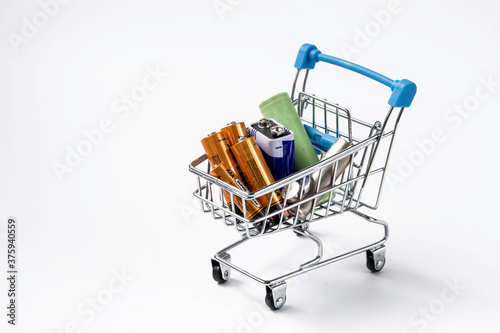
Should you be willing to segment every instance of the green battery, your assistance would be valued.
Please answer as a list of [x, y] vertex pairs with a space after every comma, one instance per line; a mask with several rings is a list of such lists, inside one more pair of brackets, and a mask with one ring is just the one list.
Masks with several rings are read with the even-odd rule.
[[308, 167], [318, 162], [319, 159], [298, 115], [288, 93], [284, 92], [276, 95], [266, 100], [259, 105], [261, 112], [264, 117], [273, 119], [289, 129], [294, 133], [295, 147], [295, 171], [298, 171]]

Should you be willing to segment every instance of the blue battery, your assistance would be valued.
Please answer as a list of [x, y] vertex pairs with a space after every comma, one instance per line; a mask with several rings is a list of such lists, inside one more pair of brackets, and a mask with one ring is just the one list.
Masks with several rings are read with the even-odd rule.
[[294, 144], [294, 133], [284, 126], [272, 119], [264, 118], [257, 122], [250, 125], [249, 134], [254, 137], [261, 150], [266, 162], [270, 169], [273, 176], [276, 181], [281, 179], [289, 175], [295, 171]]

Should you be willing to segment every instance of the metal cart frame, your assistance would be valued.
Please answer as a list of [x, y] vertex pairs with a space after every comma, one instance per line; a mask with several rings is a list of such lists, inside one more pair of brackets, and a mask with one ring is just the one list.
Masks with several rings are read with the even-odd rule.
[[[416, 92], [416, 85], [408, 80], [392, 80], [371, 70], [347, 61], [323, 54], [313, 45], [305, 44], [300, 48], [295, 64], [297, 71], [292, 90], [292, 100], [303, 123], [349, 141], [353, 144], [347, 149], [261, 189], [253, 192], [245, 192], [219, 180], [209, 174], [210, 168], [206, 155], [201, 156], [190, 164], [189, 170], [197, 176], [198, 186], [194, 194], [200, 200], [203, 211], [211, 214], [214, 219], [223, 221], [226, 226], [234, 227], [241, 235], [241, 239], [217, 252], [212, 259], [213, 278], [220, 283], [227, 282], [233, 269], [265, 285], [266, 289], [265, 303], [273, 310], [281, 309], [286, 300], [286, 280], [304, 273], [361, 253], [366, 253], [366, 265], [371, 272], [379, 272], [385, 265], [385, 244], [389, 235], [387, 222], [372, 217], [361, 212], [361, 208], [375, 210], [379, 205], [384, 180], [398, 124], [405, 108], [410, 106]], [[392, 93], [389, 100], [390, 108], [383, 122], [370, 123], [351, 117], [351, 113], [345, 108], [306, 92], [306, 85], [309, 73], [319, 61], [339, 66], [366, 76], [391, 88]], [[261, 278], [232, 263], [229, 251], [253, 238], [276, 233], [286, 230], [290, 230], [317, 243], [317, 253], [316, 257], [302, 264], [292, 272], [267, 280]], [[323, 258], [323, 245], [321, 240], [309, 230], [310, 223], [344, 213], [349, 212], [371, 223], [383, 226], [385, 235], [380, 240], [354, 250], [329, 258]], [[265, 195], [269, 197], [276, 191], [287, 191], [294, 182], [300, 182], [300, 199], [292, 204], [285, 203], [280, 210], [270, 210], [271, 199], [265, 215], [256, 219], [248, 219], [245, 204], [247, 200], [251, 200]], [[315, 173], [321, 178], [326, 168], [333, 168], [333, 176], [330, 188], [322, 191], [318, 190], [314, 196], [306, 198], [302, 197], [307, 179]], [[298, 218], [298, 214], [290, 217], [290, 212], [296, 212], [310, 200], [314, 200], [314, 206], [311, 213], [303, 220]], [[349, 159], [349, 166], [337, 177], [337, 167], [342, 159]], [[306, 70], [302, 83], [302, 89], [295, 100], [295, 91], [300, 78], [301, 70]], [[243, 214], [236, 212], [234, 202], [235, 197], [241, 198], [243, 205]], [[374, 194], [365, 199], [367, 185], [371, 186]], [[224, 199], [223, 190], [229, 194], [232, 204], [228, 205]]]

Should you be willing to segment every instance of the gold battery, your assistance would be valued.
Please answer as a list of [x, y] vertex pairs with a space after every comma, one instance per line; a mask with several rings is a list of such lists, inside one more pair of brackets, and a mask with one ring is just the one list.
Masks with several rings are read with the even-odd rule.
[[225, 162], [229, 168], [230, 168], [238, 173], [238, 166], [229, 148], [228, 142], [226, 138], [222, 132], [215, 132], [201, 140], [204, 149], [210, 163], [213, 168], [223, 162]]
[[[212, 170], [209, 174], [229, 184], [246, 192], [248, 192], [248, 190], [242, 182], [228, 166], [225, 162], [222, 162]], [[246, 200], [245, 202], [247, 217], [248, 219], [252, 219], [258, 215], [263, 216], [262, 212], [266, 207], [261, 205], [255, 200]], [[244, 213], [243, 201], [238, 195], [233, 195], [234, 202], [237, 207]], [[227, 191], [223, 190], [222, 191], [227, 204], [231, 207], [231, 196]]]
[[[245, 178], [245, 181], [251, 191], [256, 191], [266, 186], [271, 184], [275, 181], [258, 145], [253, 137], [241, 138], [235, 145], [231, 146], [231, 150]], [[283, 202], [279, 189], [271, 194], [271, 207], [278, 205], [280, 205], [276, 208], [280, 209]], [[267, 208], [269, 202], [267, 194], [258, 198], [257, 199], [261, 205]]]
[[229, 123], [226, 127], [222, 128], [221, 131], [225, 136], [227, 140], [230, 147], [237, 143], [240, 137], [246, 137], [248, 136], [248, 132], [244, 122], [239, 122], [237, 123], [233, 121], [233, 122]]

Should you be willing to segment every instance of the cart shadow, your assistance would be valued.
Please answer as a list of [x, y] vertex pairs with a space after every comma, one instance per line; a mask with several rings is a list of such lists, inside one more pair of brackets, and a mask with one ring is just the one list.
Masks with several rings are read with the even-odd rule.
[[[421, 304], [437, 296], [434, 291], [442, 285], [442, 280], [438, 278], [431, 278], [420, 275], [415, 272], [399, 271], [391, 269], [374, 274], [369, 272], [361, 273], [357, 264], [350, 267], [344, 267], [338, 274], [315, 276], [312, 280], [304, 281], [299, 288], [293, 288], [287, 291], [287, 301], [284, 307], [277, 311], [267, 310], [276, 315], [289, 317], [300, 314], [311, 319], [315, 319], [332, 324], [336, 321], [355, 320], [358, 313], [363, 313], [365, 320], [377, 319], [381, 316], [390, 317], [401, 311], [401, 307], [413, 307], [413, 304]], [[239, 293], [238, 298], [245, 299], [265, 307], [263, 300], [263, 290], [253, 287], [246, 288], [242, 286], [248, 282], [233, 277], [229, 282], [221, 285], [230, 287], [237, 286], [234, 290]], [[361, 276], [358, 278], [350, 280], [342, 276], [342, 271]], [[405, 320], [404, 315], [398, 319]], [[317, 288], [318, 284], [322, 288]]]
[[[353, 318], [353, 313], [363, 313], [366, 320], [377, 318], [381, 316], [390, 317], [406, 308], [412, 308], [419, 304], [423, 304], [436, 297], [436, 291], [444, 284], [442, 279], [423, 276], [413, 272], [399, 271], [387, 268], [386, 270], [375, 274], [367, 272], [358, 279], [351, 281], [341, 278], [337, 284], [337, 279], [328, 282], [322, 281], [323, 289], [313, 288], [309, 289], [308, 299], [314, 299], [313, 304], [308, 304], [308, 312], [314, 308], [313, 315], [330, 320], [341, 317]], [[346, 269], [360, 274], [359, 270], [352, 267]]]
[[223, 283], [215, 283], [215, 285], [219, 288], [231, 288], [229, 289], [236, 288], [240, 289], [240, 286], [245, 285], [245, 281], [239, 279], [239, 277], [235, 277], [231, 276], [229, 280], [227, 282]]

